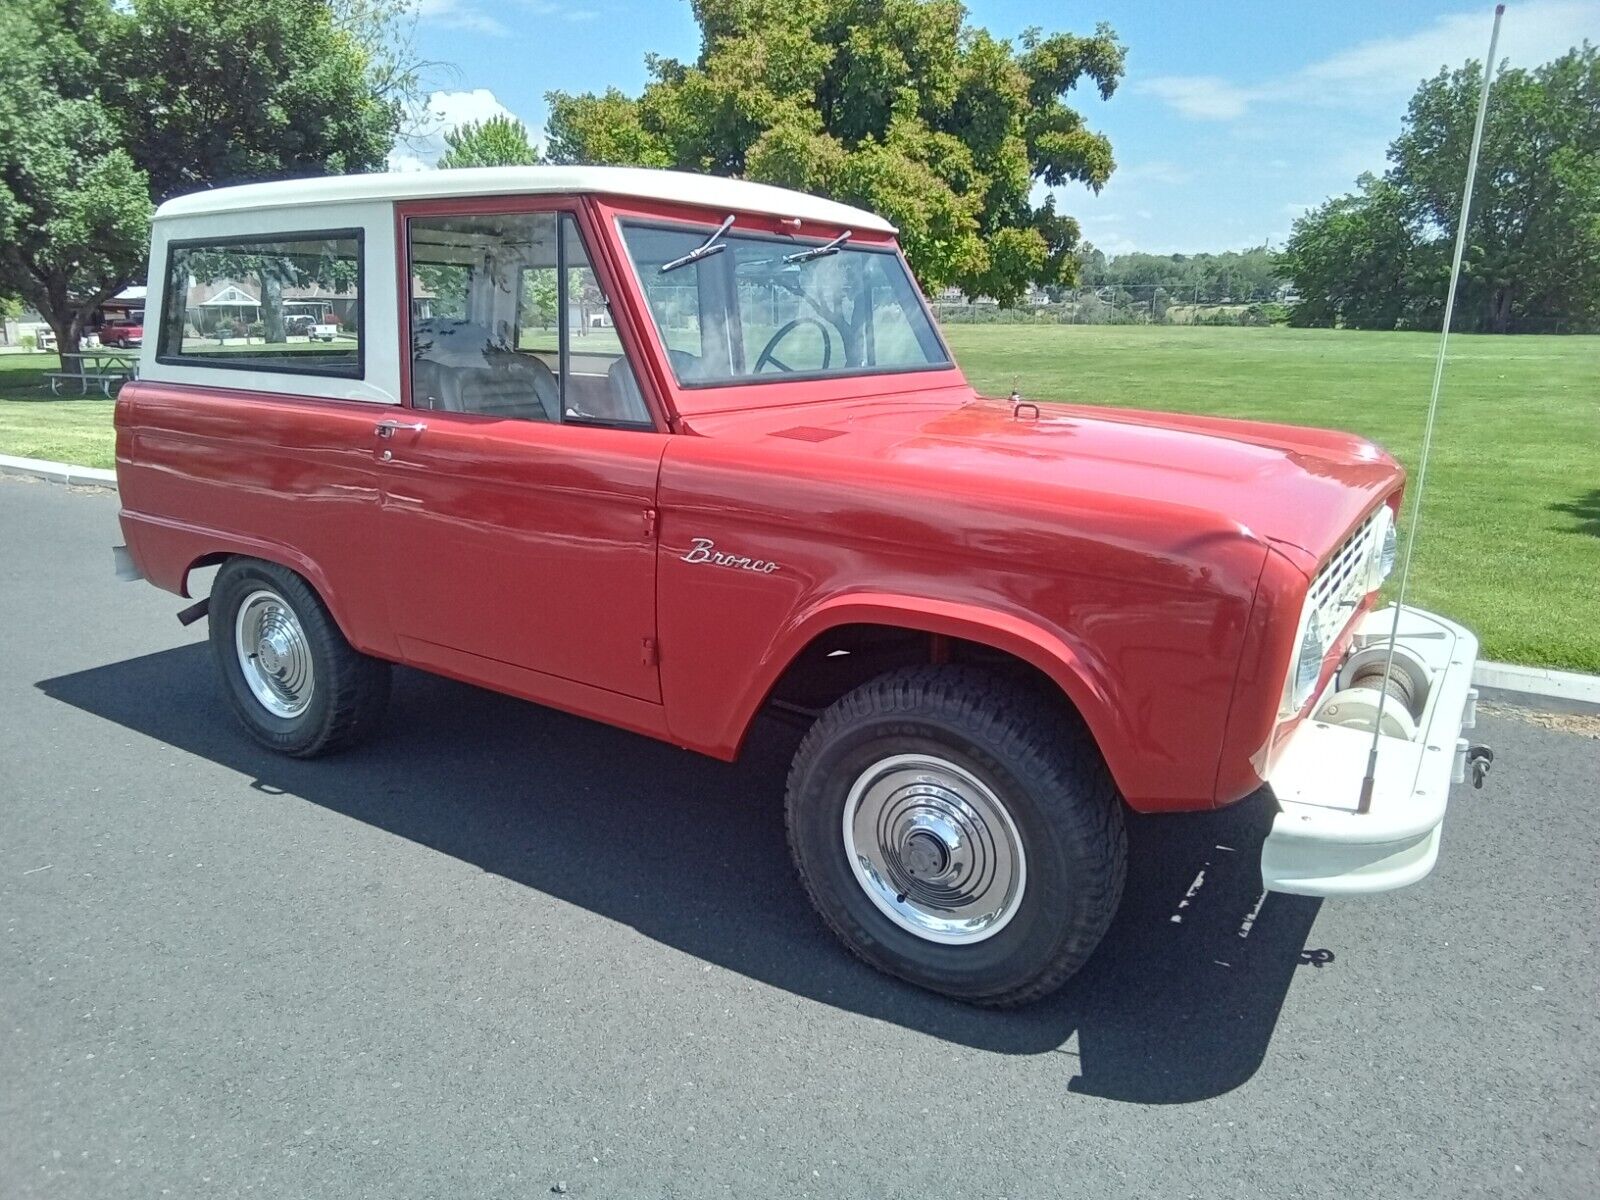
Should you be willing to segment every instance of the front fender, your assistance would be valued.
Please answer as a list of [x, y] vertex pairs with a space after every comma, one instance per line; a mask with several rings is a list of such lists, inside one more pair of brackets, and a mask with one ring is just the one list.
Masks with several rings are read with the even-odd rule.
[[1012, 655], [1040, 670], [1061, 688], [1085, 721], [1101, 749], [1114, 778], [1121, 780], [1119, 762], [1124, 768], [1134, 750], [1133, 739], [1109, 689], [1104, 671], [1087, 648], [1025, 617], [974, 605], [879, 592], [860, 592], [830, 597], [800, 612], [777, 632], [732, 706], [713, 746], [699, 747], [726, 759], [735, 757], [750, 726], [783, 673], [811, 642], [831, 629], [849, 625], [881, 625], [965, 639]]

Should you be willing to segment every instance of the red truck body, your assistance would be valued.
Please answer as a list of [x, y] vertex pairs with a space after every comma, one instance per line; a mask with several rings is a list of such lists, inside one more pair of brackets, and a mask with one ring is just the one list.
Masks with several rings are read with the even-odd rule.
[[[615, 234], [620, 215], [705, 222], [703, 210], [632, 200], [538, 197], [396, 204], [397, 225], [424, 213], [559, 209], [576, 214], [656, 426], [654, 433], [428, 411], [425, 431], [380, 436], [372, 404], [296, 396], [291, 378], [276, 395], [156, 381], [126, 385], [117, 403], [118, 461], [128, 545], [148, 579], [182, 594], [195, 567], [238, 552], [288, 564], [312, 581], [355, 648], [578, 713], [728, 759], [787, 670], [832, 630], [886, 629], [973, 643], [1027, 662], [1058, 685], [1086, 720], [1125, 799], [1138, 810], [1190, 810], [1233, 801], [1260, 786], [1264, 751], [1289, 728], [1278, 710], [1301, 604], [1319, 561], [1385, 499], [1397, 504], [1402, 472], [1388, 455], [1355, 436], [1304, 428], [1081, 406], [1027, 405], [978, 398], [958, 368], [702, 389], [677, 385]], [[711, 554], [771, 565], [771, 570], [705, 566]], [[741, 213], [740, 228], [781, 230], [779, 217]], [[412, 397], [402, 393], [399, 410], [376, 415], [405, 423]], [[892, 247], [890, 234], [856, 235]]]

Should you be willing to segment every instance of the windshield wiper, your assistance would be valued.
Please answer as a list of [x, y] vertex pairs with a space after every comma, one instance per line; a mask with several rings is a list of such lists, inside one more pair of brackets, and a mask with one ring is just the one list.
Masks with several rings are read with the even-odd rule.
[[840, 249], [852, 236], [852, 231], [848, 229], [824, 245], [814, 247], [785, 256], [782, 261], [789, 266], [811, 261], [818, 258], [838, 253]]
[[666, 273], [685, 266], [690, 265], [710, 256], [721, 252], [728, 247], [719, 241], [735, 221], [735, 214], [729, 214], [715, 232], [703, 243], [687, 254], [664, 264], [659, 268], [659, 273]]

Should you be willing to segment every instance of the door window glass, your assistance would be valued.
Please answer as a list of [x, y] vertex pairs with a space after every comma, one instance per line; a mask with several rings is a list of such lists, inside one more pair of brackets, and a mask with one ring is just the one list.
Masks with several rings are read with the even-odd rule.
[[409, 224], [412, 403], [417, 407], [537, 421], [568, 421], [647, 426], [651, 421], [573, 218], [563, 213], [414, 218]]

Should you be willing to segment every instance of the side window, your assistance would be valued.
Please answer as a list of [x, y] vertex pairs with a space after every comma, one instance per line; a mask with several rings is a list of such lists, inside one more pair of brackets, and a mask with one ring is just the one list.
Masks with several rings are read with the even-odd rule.
[[165, 276], [165, 294], [157, 352], [159, 361], [199, 366], [360, 378], [362, 374], [362, 239], [359, 229], [181, 241], [169, 244]]
[[564, 213], [414, 218], [407, 224], [410, 260], [411, 388], [413, 406], [526, 420], [582, 422], [648, 426], [651, 421], [572, 216]]

